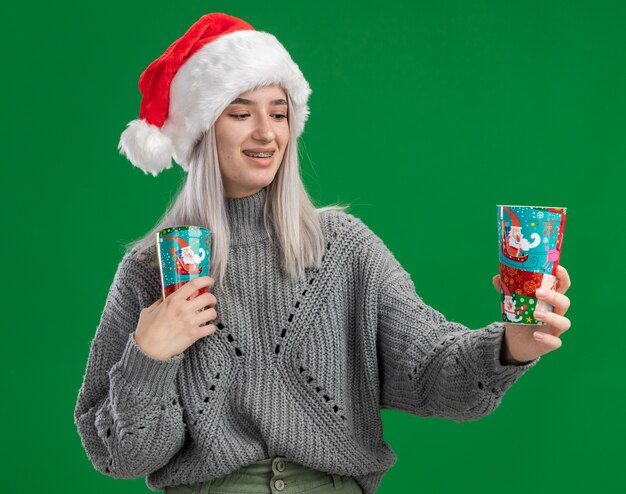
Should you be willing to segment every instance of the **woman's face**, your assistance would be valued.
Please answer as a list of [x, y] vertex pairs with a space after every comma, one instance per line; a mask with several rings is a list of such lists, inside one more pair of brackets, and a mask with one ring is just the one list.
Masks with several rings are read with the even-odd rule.
[[287, 96], [283, 89], [277, 86], [268, 86], [243, 93], [230, 104], [216, 121], [215, 128], [219, 165], [226, 198], [241, 198], [254, 194], [272, 182], [282, 161], [289, 138], [288, 111]]

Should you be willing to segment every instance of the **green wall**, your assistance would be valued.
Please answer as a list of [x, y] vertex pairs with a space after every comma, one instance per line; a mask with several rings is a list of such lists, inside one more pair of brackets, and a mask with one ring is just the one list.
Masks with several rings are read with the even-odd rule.
[[185, 174], [178, 166], [156, 178], [144, 175], [116, 152], [117, 141], [127, 122], [138, 116], [140, 97], [136, 84], [143, 69], [204, 12], [223, 11], [246, 19], [258, 29], [274, 33], [289, 50], [312, 86], [311, 117], [302, 138], [302, 174], [316, 204], [352, 202], [352, 213], [363, 219], [386, 243], [413, 278], [419, 295], [450, 318], [476, 329], [499, 317], [499, 296], [490, 284], [498, 266], [495, 204], [504, 203], [569, 207], [561, 261], [572, 275], [572, 329], [563, 336], [563, 348], [547, 356], [516, 383], [493, 414], [477, 422], [457, 424], [443, 419], [423, 419], [394, 411], [383, 411], [385, 436], [399, 459], [383, 480], [379, 493], [414, 492], [536, 493], [609, 491], [623, 483], [625, 429], [623, 301], [619, 291], [624, 277], [624, 206], [626, 142], [626, 3], [618, 1], [501, 1], [273, 2], [241, 1], [183, 2], [110, 0], [102, 4], [38, 1], [2, 6], [3, 104], [2, 120], [5, 251], [3, 378], [3, 442], [9, 454], [3, 462], [2, 492], [148, 493], [143, 480], [114, 480], [95, 471], [87, 459], [73, 424], [73, 409], [94, 332], [124, 243], [144, 234], [160, 215]]

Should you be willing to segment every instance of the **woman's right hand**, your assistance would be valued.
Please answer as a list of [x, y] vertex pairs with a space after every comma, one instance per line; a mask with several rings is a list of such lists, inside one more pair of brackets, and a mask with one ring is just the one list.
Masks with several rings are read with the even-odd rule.
[[217, 318], [215, 307], [217, 301], [214, 295], [208, 292], [198, 295], [198, 290], [213, 286], [214, 280], [208, 276], [201, 276], [192, 280], [171, 294], [164, 300], [160, 297], [150, 306], [141, 311], [137, 327], [134, 334], [136, 343], [145, 354], [157, 360], [166, 360], [183, 352], [201, 338], [213, 334], [217, 328], [212, 324], [201, 325]]

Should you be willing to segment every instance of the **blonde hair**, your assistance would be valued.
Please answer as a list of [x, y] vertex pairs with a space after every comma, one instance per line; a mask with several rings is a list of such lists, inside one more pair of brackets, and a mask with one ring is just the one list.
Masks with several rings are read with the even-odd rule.
[[[212, 235], [210, 269], [211, 275], [218, 283], [224, 279], [230, 246], [230, 229], [227, 217], [223, 186], [219, 166], [214, 125], [200, 137], [195, 145], [191, 156], [188, 175], [181, 189], [171, 202], [162, 216], [145, 236], [124, 245], [127, 253], [133, 250], [143, 252], [155, 247], [156, 233], [165, 228], [177, 225], [194, 225], [209, 229]], [[320, 213], [330, 210], [345, 211], [350, 205], [333, 205], [317, 208], [313, 205], [301, 179], [297, 140], [290, 125], [290, 138], [281, 164], [273, 181], [266, 188], [266, 197], [263, 213], [265, 229], [270, 233], [273, 226], [280, 249], [282, 268], [292, 279], [304, 279], [306, 267], [320, 268], [325, 244], [320, 222]], [[289, 107], [293, 104], [287, 94]]]

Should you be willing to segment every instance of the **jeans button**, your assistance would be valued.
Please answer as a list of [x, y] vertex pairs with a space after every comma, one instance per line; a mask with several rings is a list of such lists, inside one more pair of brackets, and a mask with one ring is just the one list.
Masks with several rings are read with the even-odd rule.
[[279, 480], [276, 480], [274, 485], [276, 489], [276, 490], [281, 491], [284, 489], [285, 485], [284, 481], [281, 479], [277, 479]]
[[281, 472], [285, 470], [285, 464], [283, 460], [277, 462], [276, 467], [279, 472]]

